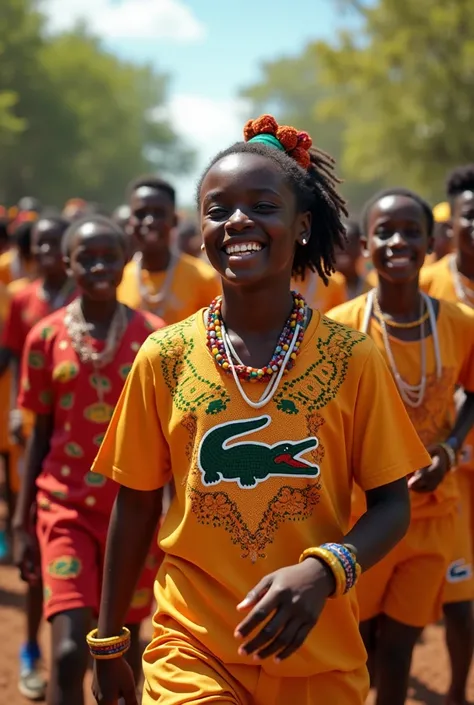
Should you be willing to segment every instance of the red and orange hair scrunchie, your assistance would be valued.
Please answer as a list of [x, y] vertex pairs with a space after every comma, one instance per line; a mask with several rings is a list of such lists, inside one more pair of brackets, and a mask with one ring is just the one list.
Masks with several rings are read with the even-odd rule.
[[312, 145], [312, 140], [308, 133], [303, 131], [299, 131], [295, 128], [290, 126], [279, 126], [277, 122], [273, 116], [266, 114], [256, 119], [249, 120], [244, 127], [244, 138], [246, 142], [259, 142], [286, 152], [292, 158], [304, 169], [308, 169], [311, 162], [309, 150]]

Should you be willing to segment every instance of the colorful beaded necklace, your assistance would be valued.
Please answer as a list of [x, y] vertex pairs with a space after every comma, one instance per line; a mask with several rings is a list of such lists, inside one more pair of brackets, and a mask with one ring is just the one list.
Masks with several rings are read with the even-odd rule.
[[[307, 306], [303, 296], [293, 291], [293, 306], [292, 311], [283, 329], [271, 360], [267, 366], [259, 368], [244, 365], [236, 353], [228, 338], [224, 341], [224, 334], [225, 328], [223, 323], [221, 310], [222, 306], [222, 297], [218, 296], [212, 302], [208, 310], [207, 323], [207, 345], [216, 363], [228, 374], [236, 373], [239, 379], [249, 382], [270, 381], [280, 372], [291, 346], [292, 350], [284, 370], [284, 375], [293, 367], [303, 339], [305, 330], [303, 323], [306, 317]], [[299, 327], [298, 335], [293, 344], [293, 341], [296, 327]]]

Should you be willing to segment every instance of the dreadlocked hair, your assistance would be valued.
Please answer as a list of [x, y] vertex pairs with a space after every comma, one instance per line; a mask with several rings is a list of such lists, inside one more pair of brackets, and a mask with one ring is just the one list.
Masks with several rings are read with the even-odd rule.
[[367, 201], [363, 209], [360, 222], [361, 233], [364, 238], [368, 238], [368, 229], [370, 212], [377, 203], [384, 198], [391, 196], [402, 196], [410, 199], [414, 201], [422, 208], [426, 221], [428, 232], [428, 236], [432, 237], [434, 226], [434, 218], [432, 209], [428, 202], [412, 190], [406, 188], [394, 187], [385, 189], [377, 193]]
[[[201, 187], [205, 177], [211, 168], [222, 159], [230, 155], [245, 153], [260, 155], [272, 161], [281, 171], [296, 197], [298, 210], [311, 212], [311, 231], [308, 243], [304, 246], [296, 243], [292, 272], [295, 278], [304, 279], [307, 269], [317, 273], [326, 286], [330, 275], [335, 272], [336, 256], [336, 248], [345, 246], [346, 232], [344, 221], [348, 216], [345, 201], [336, 189], [341, 182], [334, 173], [335, 162], [332, 157], [321, 150], [311, 146], [311, 141], [307, 133], [298, 133], [295, 129], [286, 126], [278, 128], [277, 137], [288, 151], [284, 152], [260, 142], [238, 142], [217, 154], [210, 162], [198, 183], [196, 200], [199, 208]], [[268, 133], [273, 134], [276, 121], [270, 116], [263, 116], [256, 121], [252, 121], [253, 135]], [[248, 122], [244, 130], [247, 138], [251, 129]], [[267, 126], [268, 118], [275, 121]], [[308, 163], [307, 169], [300, 165]], [[293, 132], [299, 137], [295, 140]], [[303, 150], [308, 157], [303, 156]]]
[[446, 180], [446, 192], [451, 205], [452, 206], [457, 197], [465, 191], [470, 191], [474, 192], [474, 163], [460, 166], [451, 171]]

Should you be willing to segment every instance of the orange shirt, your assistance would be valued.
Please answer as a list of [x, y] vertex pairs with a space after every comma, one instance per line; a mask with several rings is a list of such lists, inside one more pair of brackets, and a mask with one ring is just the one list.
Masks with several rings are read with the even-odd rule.
[[[367, 490], [389, 483], [427, 464], [429, 459], [406, 414], [386, 364], [370, 339], [313, 313], [297, 359], [271, 401], [262, 409], [253, 409], [243, 401], [232, 378], [217, 367], [206, 345], [206, 332], [202, 310], [187, 320], [150, 336], [138, 354], [92, 470], [129, 487], [149, 492], [173, 480], [177, 491], [160, 532], [160, 544], [166, 555], [154, 587], [159, 613], [170, 615], [224, 663], [253, 663], [250, 658], [239, 656], [233, 633], [238, 621], [237, 604], [262, 577], [287, 565], [296, 564], [303, 549], [328, 541], [341, 541], [348, 530], [353, 480]], [[333, 670], [350, 671], [364, 665], [366, 656], [358, 630], [358, 614], [355, 591], [337, 600], [328, 600], [319, 621], [301, 649], [286, 662], [263, 661], [262, 669], [275, 676], [304, 676]], [[246, 393], [255, 399], [263, 393], [260, 384], [243, 383]]]
[[[422, 270], [420, 276], [420, 287], [427, 293], [435, 298], [442, 299], [454, 303], [459, 302], [449, 264], [452, 255], [448, 255], [440, 260]], [[460, 467], [464, 470], [474, 470], [474, 428], [468, 435], [460, 456]], [[465, 288], [471, 290], [474, 298], [474, 283], [465, 277], [461, 276], [462, 283]], [[466, 304], [465, 300], [460, 302]]]
[[26, 275], [28, 276], [32, 275], [35, 266], [34, 262], [24, 269], [19, 261], [16, 248], [12, 247], [0, 255], [0, 283], [7, 285], [16, 280], [22, 278]]
[[[49, 450], [37, 480], [38, 498], [43, 505], [51, 503], [109, 515], [116, 495], [117, 486], [89, 472], [124, 384], [138, 349], [152, 331], [163, 326], [163, 321], [148, 313], [134, 312], [112, 362], [97, 371], [90, 365], [82, 364], [71, 344], [69, 334], [64, 320], [67, 309], [63, 308], [40, 321], [29, 333], [23, 353], [21, 387], [18, 405], [36, 414], [53, 414], [54, 426]], [[92, 340], [96, 350], [102, 349], [105, 342]]]
[[[431, 336], [426, 341], [427, 386], [423, 403], [417, 408], [405, 406], [423, 444], [427, 447], [447, 439], [454, 425], [456, 414], [454, 402], [454, 394], [457, 383], [474, 392], [474, 311], [441, 300], [437, 324], [442, 366], [441, 378], [437, 378], [433, 340]], [[455, 505], [458, 494], [454, 473], [449, 473], [434, 493], [411, 493], [412, 518], [443, 515], [450, 512]], [[396, 365], [402, 378], [410, 384], [420, 383], [420, 343], [402, 341], [390, 335], [390, 342]], [[367, 294], [327, 313], [330, 317], [357, 330], [362, 328], [367, 299]], [[381, 329], [377, 321], [372, 317], [368, 332], [381, 352], [386, 357]]]
[[305, 298], [308, 306], [324, 313], [328, 310], [345, 302], [348, 298], [348, 293], [346, 288], [345, 279], [340, 273], [336, 272], [330, 278], [326, 287], [317, 274], [308, 270], [304, 280], [297, 278], [292, 279], [292, 287]]
[[[163, 309], [158, 312], [167, 325], [183, 320], [202, 307], [207, 307], [216, 296], [221, 293], [219, 281], [213, 268], [202, 261], [184, 254], [180, 254], [173, 276], [169, 292], [164, 303]], [[138, 279], [139, 273], [138, 263], [132, 260], [125, 268], [123, 279], [118, 291], [118, 297], [121, 302], [133, 308], [146, 308], [155, 314], [152, 305], [148, 306], [142, 301]], [[142, 282], [147, 288], [151, 294], [158, 292], [165, 286], [166, 272], [152, 273], [142, 270]]]

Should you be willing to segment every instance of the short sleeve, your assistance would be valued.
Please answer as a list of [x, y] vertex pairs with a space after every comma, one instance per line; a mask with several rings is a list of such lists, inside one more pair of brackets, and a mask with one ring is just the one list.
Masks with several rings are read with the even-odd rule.
[[138, 353], [128, 377], [99, 451], [92, 468], [93, 472], [103, 475], [122, 485], [136, 490], [151, 491], [166, 485], [172, 477], [169, 448], [163, 434], [156, 404], [156, 390], [155, 372], [146, 352], [146, 344]]
[[21, 306], [20, 301], [17, 296], [13, 296], [6, 319], [2, 335], [2, 347], [8, 349], [16, 355], [21, 355], [23, 346], [22, 332], [23, 328], [21, 317]]
[[366, 491], [391, 483], [429, 465], [431, 461], [407, 413], [388, 367], [380, 352], [374, 345], [365, 363], [361, 376], [354, 411], [354, 424], [352, 454], [355, 482]]
[[50, 353], [46, 342], [43, 338], [40, 331], [36, 327], [31, 330], [26, 339], [22, 355], [21, 365], [20, 388], [18, 402], [18, 406], [36, 414], [50, 414], [53, 409], [53, 390], [52, 383]]

